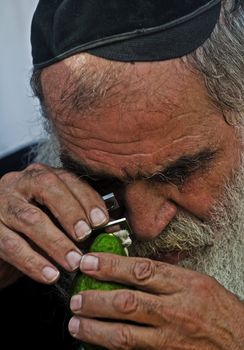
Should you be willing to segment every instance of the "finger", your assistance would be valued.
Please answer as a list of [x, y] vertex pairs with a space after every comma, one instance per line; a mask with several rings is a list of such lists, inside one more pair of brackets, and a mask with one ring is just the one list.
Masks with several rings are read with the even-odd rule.
[[39, 247], [43, 249], [44, 251], [64, 268], [69, 271], [75, 270], [79, 265], [82, 255], [80, 251], [70, 239], [55, 226], [45, 213], [38, 208], [19, 198], [11, 196], [6, 206], [2, 206], [0, 210], [0, 222], [15, 232], [19, 232], [27, 237]]
[[158, 330], [151, 327], [145, 327], [114, 322], [113, 323], [90, 319], [74, 317], [69, 321], [69, 330], [72, 336], [84, 342], [105, 347], [107, 349], [115, 350], [120, 349], [127, 349], [150, 350], [161, 349], [159, 342]]
[[[138, 291], [130, 290], [120, 290], [118, 291], [95, 291], [83, 292], [73, 296], [70, 302], [70, 308], [75, 315], [82, 316], [88, 318], [102, 318], [120, 320], [129, 320], [141, 324], [146, 324], [150, 326], [159, 326], [165, 323], [164, 315], [167, 313], [167, 308], [172, 314], [172, 309], [167, 301], [167, 307], [165, 301], [162, 297]], [[165, 295], [164, 298], [168, 298]]]
[[85, 212], [91, 226], [94, 228], [98, 227], [107, 223], [109, 219], [109, 215], [105, 203], [100, 195], [85, 181], [78, 178], [72, 174], [62, 169], [57, 171], [57, 174], [61, 180], [62, 179], [84, 209]]
[[81, 260], [80, 269], [87, 274], [94, 277], [99, 280], [113, 281], [128, 285], [130, 285], [142, 290], [148, 291], [152, 293], [161, 293], [168, 294], [180, 292], [189, 282], [192, 275], [191, 271], [165, 263], [143, 258], [125, 257], [113, 254], [95, 253], [89, 253], [91, 254], [84, 255]]
[[33, 250], [30, 246], [25, 240], [15, 233], [10, 230], [6, 227], [0, 225], [0, 258], [16, 268], [31, 278], [39, 282], [48, 284], [56, 282], [59, 277], [59, 272], [56, 267], [43, 257]]
[[[79, 182], [80, 192], [80, 198], [87, 198], [88, 186], [84, 185], [81, 181], [75, 181], [74, 178], [72, 183], [70, 183], [70, 187], [55, 173], [54, 169], [41, 165], [34, 164], [36, 165], [29, 166], [24, 172], [18, 183], [18, 189], [29, 201], [34, 199], [39, 203], [47, 207], [67, 232], [70, 235], [75, 239], [82, 240], [91, 233], [91, 225], [90, 218], [87, 214], [88, 209], [84, 208], [87, 204], [86, 199], [82, 202], [78, 200], [71, 189], [75, 182], [77, 188]], [[94, 193], [90, 195], [94, 207], [96, 206], [97, 198]], [[105, 214], [103, 214], [104, 222], [107, 220]], [[66, 177], [72, 178], [71, 174]]]
[[77, 233], [82, 230], [83, 234], [90, 235], [91, 229], [88, 223], [88, 219], [83, 209], [78, 201], [73, 195], [64, 182], [57, 176], [52, 168], [39, 164], [33, 164], [23, 171], [23, 175], [19, 181], [18, 185], [18, 189], [23, 196], [29, 200], [34, 200], [41, 204], [45, 205], [59, 222], [69, 235], [76, 239], [80, 239], [80, 235]]

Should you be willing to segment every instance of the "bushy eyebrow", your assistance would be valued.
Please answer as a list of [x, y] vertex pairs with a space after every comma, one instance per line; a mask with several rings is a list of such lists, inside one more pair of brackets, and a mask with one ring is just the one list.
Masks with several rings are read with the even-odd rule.
[[167, 166], [152, 174], [146, 173], [142, 171], [138, 171], [133, 177], [124, 169], [125, 175], [121, 177], [115, 177], [114, 175], [101, 171], [96, 171], [84, 164], [73, 159], [67, 154], [62, 154], [61, 158], [64, 168], [70, 171], [79, 177], [86, 177], [95, 181], [119, 181], [125, 183], [130, 183], [137, 180], [141, 180], [145, 179], [150, 181], [164, 183], [172, 183], [177, 185], [181, 185], [190, 177], [198, 171], [203, 171], [209, 168], [210, 164], [216, 157], [219, 150], [204, 149], [192, 155], [184, 155], [180, 157]]
[[204, 149], [195, 154], [191, 155], [186, 155], [182, 156], [165, 168], [152, 175], [147, 177], [151, 181], [157, 182], [172, 183], [177, 185], [181, 185], [189, 178], [197, 172], [207, 170], [209, 167], [211, 162], [215, 159], [217, 154], [220, 151], [216, 150]]

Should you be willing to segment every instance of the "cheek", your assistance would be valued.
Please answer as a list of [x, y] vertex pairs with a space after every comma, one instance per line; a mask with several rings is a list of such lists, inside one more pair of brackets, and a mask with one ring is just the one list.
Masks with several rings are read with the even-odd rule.
[[206, 191], [196, 191], [191, 193], [183, 195], [182, 195], [178, 202], [180, 206], [194, 215], [201, 219], [205, 219], [209, 218], [210, 214], [210, 211], [216, 201], [215, 200], [212, 196], [211, 193], [207, 193]]
[[210, 179], [207, 181], [202, 178], [197, 179], [193, 179], [180, 188], [175, 187], [169, 191], [169, 195], [172, 200], [180, 207], [201, 219], [209, 219], [211, 210], [214, 205], [219, 198], [223, 184], [221, 186], [219, 181], [215, 180], [209, 181]]

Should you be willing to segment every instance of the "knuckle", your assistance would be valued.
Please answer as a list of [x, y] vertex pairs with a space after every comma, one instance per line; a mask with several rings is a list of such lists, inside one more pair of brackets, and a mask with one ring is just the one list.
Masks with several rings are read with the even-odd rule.
[[167, 327], [164, 327], [164, 328], [163, 332], [161, 327], [156, 327], [155, 330], [155, 339], [157, 346], [158, 347], [156, 347], [153, 345], [148, 348], [148, 350], [152, 350], [156, 348], [156, 349], [168, 349], [167, 345], [169, 345], [171, 341], [171, 333]]
[[129, 350], [134, 349], [132, 333], [130, 329], [129, 325], [124, 324], [120, 324], [119, 326], [118, 324], [117, 330], [114, 335], [116, 336], [112, 339], [112, 345], [114, 349], [121, 350]]
[[120, 266], [120, 262], [116, 255], [108, 254], [107, 255], [105, 258], [106, 259], [100, 258], [100, 268], [104, 274], [104, 275], [108, 276], [112, 276], [119, 270]]
[[25, 172], [31, 172], [29, 173], [33, 172], [33, 174], [36, 172], [43, 171], [47, 169], [47, 166], [43, 164], [39, 163], [32, 163], [34, 164], [30, 164], [24, 171]]
[[212, 290], [215, 284], [216, 283], [214, 278], [210, 277], [211, 276], [203, 275], [200, 274], [195, 276], [191, 280], [191, 285], [196, 292], [201, 295]]
[[171, 310], [168, 309], [166, 314], [167, 316], [166, 320], [170, 320], [170, 322], [174, 322], [183, 330], [185, 334], [190, 335], [196, 335], [200, 333], [204, 328], [204, 321], [201, 316], [201, 312], [199, 312], [199, 308], [197, 311], [194, 309], [188, 307], [183, 310], [180, 311], [175, 309]]
[[138, 307], [138, 301], [134, 293], [130, 291], [121, 291], [123, 292], [118, 292], [115, 296], [113, 301], [113, 305], [117, 311], [118, 311], [124, 314], [129, 314], [134, 313], [137, 311]]
[[5, 236], [1, 238], [0, 243], [1, 249], [4, 253], [4, 255], [9, 257], [18, 255], [17, 256], [21, 255], [23, 248], [19, 241], [19, 240], [14, 237], [8, 236], [10, 235], [5, 235]]
[[43, 164], [37, 163], [36, 164], [32, 164], [28, 166], [24, 171], [23, 169], [23, 175], [28, 178], [29, 178], [37, 185], [41, 187], [46, 187], [44, 188], [51, 186], [57, 182], [58, 181], [58, 177], [57, 176], [50, 168]]
[[17, 221], [26, 225], [32, 225], [30, 226], [41, 224], [43, 224], [44, 218], [44, 216], [40, 210], [34, 207], [28, 206], [21, 207], [9, 206], [8, 208], [8, 212], [10, 216], [14, 216], [16, 220]]
[[71, 181], [79, 181], [78, 177], [75, 175], [63, 169], [62, 170], [58, 170], [58, 173], [57, 173], [60, 179], [61, 179], [68, 182]]
[[155, 267], [154, 262], [148, 259], [144, 259], [141, 261], [139, 260], [135, 262], [134, 266], [132, 267], [133, 269], [132, 273], [136, 281], [146, 283], [152, 279], [155, 274]]
[[204, 328], [202, 324], [201, 326], [199, 319], [196, 317], [188, 315], [189, 316], [185, 317], [181, 325], [182, 326], [182, 330], [183, 328], [187, 334], [192, 335], [196, 335], [200, 333]]
[[25, 256], [23, 259], [23, 265], [27, 274], [34, 274], [32, 273], [36, 272], [36, 260], [34, 256]]
[[16, 181], [16, 179], [18, 179], [20, 175], [20, 173], [18, 172], [10, 172], [6, 174], [1, 177], [0, 182], [2, 185], [6, 186], [7, 184], [9, 185]]
[[217, 292], [218, 294], [218, 289], [216, 288], [217, 284], [218, 283], [214, 277], [211, 277], [206, 275], [203, 279], [204, 280], [203, 285], [203, 289], [202, 287], [203, 292], [208, 299], [210, 298], [214, 300], [216, 296]]
[[70, 250], [70, 248], [67, 244], [68, 241], [69, 243], [69, 239], [64, 235], [61, 235], [57, 237], [56, 236], [50, 237], [50, 244], [53, 249], [57, 252], [59, 252], [65, 250]]
[[83, 192], [87, 197], [91, 196], [98, 195], [96, 191], [94, 189], [85, 179], [86, 178], [79, 177], [75, 174], [63, 169], [58, 169], [57, 176], [67, 184], [76, 185], [81, 188]]
[[38, 181], [39, 186], [44, 186], [45, 188], [50, 187], [56, 185], [56, 184], [58, 180], [57, 175], [53, 173], [48, 171], [43, 171], [45, 172], [40, 172], [36, 174], [36, 181]]

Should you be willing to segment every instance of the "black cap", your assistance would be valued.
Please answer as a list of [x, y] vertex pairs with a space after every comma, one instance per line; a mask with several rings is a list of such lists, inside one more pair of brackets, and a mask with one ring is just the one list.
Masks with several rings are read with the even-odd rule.
[[32, 22], [31, 38], [33, 63], [36, 68], [41, 68], [52, 64], [76, 53], [85, 52], [108, 59], [120, 61], [158, 61], [181, 57], [193, 51], [204, 43], [211, 34], [219, 18], [221, 5], [221, 0], [95, 0], [39, 0]]

